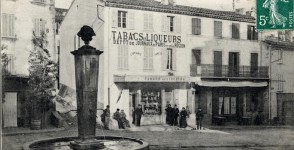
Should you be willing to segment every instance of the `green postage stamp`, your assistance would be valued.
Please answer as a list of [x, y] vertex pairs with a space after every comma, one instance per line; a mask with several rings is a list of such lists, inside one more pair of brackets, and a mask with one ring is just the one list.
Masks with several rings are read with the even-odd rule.
[[294, 29], [293, 16], [293, 6], [294, 0], [256, 0], [256, 18], [257, 30], [274, 30], [276, 29], [281, 30], [285, 30]]

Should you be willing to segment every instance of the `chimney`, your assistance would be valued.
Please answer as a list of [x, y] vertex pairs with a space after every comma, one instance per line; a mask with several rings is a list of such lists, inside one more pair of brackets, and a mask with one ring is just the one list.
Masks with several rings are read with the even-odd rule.
[[245, 14], [244, 9], [245, 8], [240, 8], [235, 10], [236, 13], [244, 15]]
[[177, 0], [161, 0], [161, 4], [166, 5], [175, 5], [176, 1]]

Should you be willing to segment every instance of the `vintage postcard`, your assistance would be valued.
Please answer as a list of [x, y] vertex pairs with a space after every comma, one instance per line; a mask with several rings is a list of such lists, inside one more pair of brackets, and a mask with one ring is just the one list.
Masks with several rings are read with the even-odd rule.
[[294, 0], [83, 0], [1, 0], [1, 82], [2, 86], [1, 126], [1, 149], [6, 150], [128, 150], [132, 149], [153, 150], [173, 150], [177, 149], [192, 150], [239, 150], [243, 149], [282, 150], [294, 150], [294, 66], [294, 35], [293, 18]]

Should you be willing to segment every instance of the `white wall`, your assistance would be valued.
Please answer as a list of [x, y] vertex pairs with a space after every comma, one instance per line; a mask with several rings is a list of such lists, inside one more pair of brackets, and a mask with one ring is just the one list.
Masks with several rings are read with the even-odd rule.
[[1, 1], [1, 9], [2, 9], [1, 13], [14, 14], [15, 16], [14, 24], [15, 34], [15, 38], [2, 38], [2, 43], [8, 46], [6, 53], [14, 55], [14, 70], [13, 74], [19, 75], [23, 75], [28, 76], [28, 66], [29, 68], [28, 60], [29, 52], [32, 48], [32, 44], [31, 39], [32, 39], [33, 23], [33, 19], [40, 18], [45, 19], [47, 23], [46, 24], [46, 28], [49, 32], [47, 34], [47, 39], [49, 43], [47, 48], [50, 52], [52, 59], [56, 61], [57, 55], [55, 48], [54, 29], [55, 16], [54, 11], [54, 4], [50, 5], [48, 1], [46, 5], [35, 4], [31, 2], [31, 0], [21, 0], [16, 1]]

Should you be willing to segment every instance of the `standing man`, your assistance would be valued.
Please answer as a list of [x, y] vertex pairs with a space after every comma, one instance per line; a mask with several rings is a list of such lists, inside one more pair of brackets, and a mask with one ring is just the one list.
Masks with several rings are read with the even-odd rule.
[[172, 125], [171, 122], [172, 109], [170, 104], [169, 103], [166, 109], [165, 108], [166, 114], [166, 122], [168, 125]]
[[204, 116], [203, 112], [202, 112], [201, 108], [199, 108], [196, 114], [197, 128], [197, 130], [201, 130], [202, 124], [202, 120]]
[[178, 125], [179, 109], [178, 110], [177, 105], [174, 105], [173, 112], [173, 125], [176, 126]]
[[110, 112], [109, 105], [107, 105], [105, 110], [103, 110], [103, 114], [101, 115], [101, 119], [104, 125], [104, 129], [109, 130], [110, 115]]
[[140, 126], [141, 118], [141, 117], [143, 113], [141, 105], [139, 104], [135, 111], [136, 125], [136, 126]]
[[113, 118], [113, 119], [117, 120], [119, 129], [125, 129], [123, 125], [123, 123], [121, 119], [120, 109], [116, 109], [118, 110], [114, 113]]

